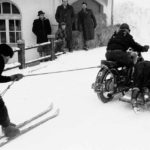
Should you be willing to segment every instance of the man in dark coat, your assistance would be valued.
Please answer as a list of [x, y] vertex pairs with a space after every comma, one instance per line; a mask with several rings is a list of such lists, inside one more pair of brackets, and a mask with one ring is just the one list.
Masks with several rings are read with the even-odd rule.
[[[38, 14], [39, 18], [34, 20], [32, 30], [35, 35], [36, 35], [37, 39], [37, 43], [39, 44], [45, 42], [49, 41], [48, 40], [47, 35], [51, 34], [51, 28], [50, 21], [46, 18], [44, 16], [45, 13], [43, 11], [39, 11]], [[46, 55], [50, 54], [50, 47], [47, 45], [45, 46], [38, 47], [38, 51], [41, 57]]]
[[62, 5], [58, 6], [56, 11], [55, 18], [59, 25], [60, 28], [60, 24], [63, 22], [67, 23], [66, 24], [66, 32], [67, 36], [66, 40], [67, 44], [67, 48], [69, 49], [69, 52], [72, 52], [72, 26], [74, 19], [74, 10], [72, 6], [68, 4], [68, 0], [62, 0]]
[[[11, 47], [5, 44], [1, 44], [0, 47], [0, 83], [3, 83], [13, 81], [17, 81], [24, 77], [23, 76], [22, 74], [17, 74], [9, 76], [3, 76], [2, 73], [4, 69], [5, 65], [13, 55], [13, 51]], [[16, 124], [11, 123], [10, 120], [6, 105], [5, 104], [3, 100], [2, 95], [0, 97], [0, 124], [2, 127], [3, 133], [4, 131], [5, 136], [9, 137], [13, 137], [20, 133], [19, 129], [14, 125]]]
[[95, 17], [92, 11], [92, 10], [87, 8], [87, 3], [83, 2], [82, 5], [82, 9], [78, 14], [78, 25], [79, 31], [82, 31], [83, 33], [84, 47], [82, 48], [86, 50], [88, 49], [87, 45], [87, 41], [94, 39], [94, 29], [95, 29], [97, 25]]

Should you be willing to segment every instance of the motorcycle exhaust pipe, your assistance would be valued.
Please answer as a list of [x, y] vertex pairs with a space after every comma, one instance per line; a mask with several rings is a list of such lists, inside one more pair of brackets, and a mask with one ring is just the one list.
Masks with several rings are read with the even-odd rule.
[[109, 91], [111, 92], [107, 93], [107, 97], [110, 98], [114, 96], [114, 92], [113, 91]]
[[119, 98], [119, 101], [130, 103], [131, 103], [131, 97], [127, 96], [122, 96], [124, 97]]

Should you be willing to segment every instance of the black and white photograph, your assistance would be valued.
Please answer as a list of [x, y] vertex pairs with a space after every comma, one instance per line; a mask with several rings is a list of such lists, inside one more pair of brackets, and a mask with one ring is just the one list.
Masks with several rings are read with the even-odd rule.
[[149, 140], [150, 120], [150, 52], [149, 48], [150, 44], [150, 0], [45, 0], [0, 0], [0, 149], [5, 150], [67, 150], [150, 150]]

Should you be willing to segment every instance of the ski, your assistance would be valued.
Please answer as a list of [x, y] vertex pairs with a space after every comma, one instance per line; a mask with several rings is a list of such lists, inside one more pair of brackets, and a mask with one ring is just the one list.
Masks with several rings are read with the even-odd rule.
[[4, 141], [0, 143], [0, 147], [4, 146], [5, 145], [14, 140], [22, 135], [24, 135], [26, 133], [39, 126], [52, 119], [58, 116], [59, 112], [59, 109], [57, 109], [55, 113], [40, 121], [24, 129], [22, 129], [18, 135], [12, 138], [8, 138], [6, 137], [5, 141]]
[[53, 109], [53, 105], [51, 102], [51, 104], [47, 109], [33, 117], [28, 120], [25, 121], [17, 125], [17, 128], [20, 128], [28, 124], [37, 119], [46, 114]]
[[[39, 113], [33, 117], [17, 125], [17, 128], [21, 128], [35, 120], [41, 117], [49, 112], [53, 109], [53, 105], [51, 102], [51, 105], [43, 111], [40, 113]], [[4, 136], [0, 136], [0, 139], [4, 138], [6, 136], [2, 135]]]

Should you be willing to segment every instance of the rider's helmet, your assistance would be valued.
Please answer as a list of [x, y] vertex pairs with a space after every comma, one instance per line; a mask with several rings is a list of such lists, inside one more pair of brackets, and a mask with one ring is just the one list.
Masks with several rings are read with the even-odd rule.
[[124, 23], [120, 25], [120, 30], [129, 30], [130, 33], [130, 28], [128, 24], [126, 23]]
[[67, 24], [65, 22], [61, 22], [60, 25], [62, 26]]

